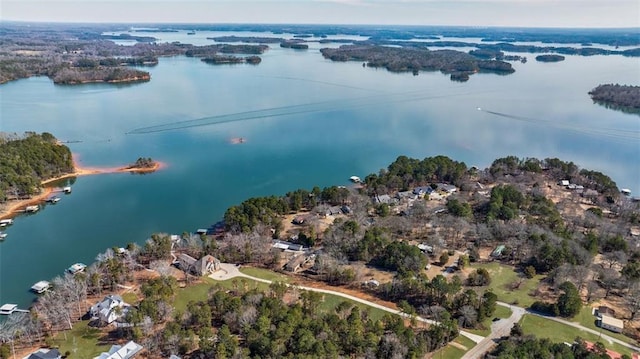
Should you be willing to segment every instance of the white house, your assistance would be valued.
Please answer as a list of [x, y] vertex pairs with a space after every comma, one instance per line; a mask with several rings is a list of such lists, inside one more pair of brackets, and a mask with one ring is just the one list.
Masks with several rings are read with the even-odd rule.
[[135, 357], [143, 348], [142, 346], [132, 341], [131, 341], [123, 345], [114, 345], [110, 348], [109, 352], [104, 352], [99, 356], [93, 358], [95, 359], [127, 359]]
[[102, 301], [92, 306], [89, 311], [92, 320], [98, 320], [103, 323], [109, 324], [123, 317], [126, 313], [130, 305], [123, 301], [122, 297], [118, 295], [107, 295]]
[[620, 333], [623, 331], [624, 327], [624, 323], [622, 320], [603, 314], [601, 314], [600, 319], [600, 327], [609, 330], [613, 332]]

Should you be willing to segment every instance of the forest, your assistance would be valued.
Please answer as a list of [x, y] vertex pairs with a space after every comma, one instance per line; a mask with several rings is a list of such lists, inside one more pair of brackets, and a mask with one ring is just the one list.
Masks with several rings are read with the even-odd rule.
[[343, 45], [338, 48], [324, 48], [320, 50], [323, 56], [334, 61], [364, 61], [368, 67], [382, 67], [393, 72], [412, 72], [416, 74], [420, 71], [440, 71], [447, 74], [456, 73], [474, 73], [482, 70], [501, 73], [511, 73], [515, 71], [509, 63], [498, 60], [479, 60], [475, 57], [463, 52], [452, 50], [439, 50], [431, 51], [425, 48], [401, 48], [372, 45]]
[[71, 152], [68, 147], [60, 144], [54, 136], [48, 133], [37, 134], [32, 132], [28, 132], [22, 135], [4, 133], [0, 134], [0, 172], [1, 176], [0, 187], [0, 202], [19, 198], [28, 197], [39, 192], [41, 181], [71, 172], [74, 170]]
[[601, 104], [611, 108], [618, 109], [627, 112], [636, 113], [640, 113], [640, 86], [613, 84], [602, 84], [591, 90], [589, 94], [595, 103]]

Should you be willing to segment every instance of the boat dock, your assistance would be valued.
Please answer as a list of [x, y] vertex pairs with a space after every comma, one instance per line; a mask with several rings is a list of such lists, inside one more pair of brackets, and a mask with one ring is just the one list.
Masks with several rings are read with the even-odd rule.
[[9, 315], [16, 312], [27, 313], [30, 311], [26, 310], [17, 308], [19, 307], [15, 304], [5, 304], [0, 307], [0, 315]]
[[39, 205], [30, 205], [25, 208], [25, 212], [29, 213], [33, 213], [37, 212], [40, 208]]
[[85, 264], [81, 263], [75, 263], [69, 267], [66, 271], [72, 274], [77, 274], [75, 273], [83, 272], [87, 266]]
[[0, 232], [0, 241], [4, 240], [7, 236], [7, 233], [5, 233], [1, 231]]
[[34, 284], [30, 289], [34, 292], [38, 294], [41, 294], [45, 292], [49, 289], [50, 289], [50, 283], [47, 281], [42, 280]]
[[64, 187], [63, 187], [62, 191], [66, 194], [70, 194], [72, 190], [70, 186], [66, 186]]

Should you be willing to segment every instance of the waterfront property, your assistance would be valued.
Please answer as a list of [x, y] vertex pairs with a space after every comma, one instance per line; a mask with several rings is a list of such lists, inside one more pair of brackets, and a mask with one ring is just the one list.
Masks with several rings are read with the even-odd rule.
[[83, 272], [86, 268], [87, 267], [85, 264], [81, 263], [75, 263], [68, 268], [67, 267], [67, 272], [74, 274], [81, 272]]
[[214, 272], [220, 269], [220, 261], [216, 258], [210, 255], [206, 255], [198, 260], [184, 253], [182, 253], [177, 256], [177, 261], [176, 263], [179, 268], [186, 272], [188, 272], [198, 276], [203, 276]]
[[99, 324], [110, 324], [119, 319], [123, 318], [126, 314], [130, 305], [124, 301], [122, 296], [110, 294], [105, 297], [102, 301], [92, 306], [89, 311], [89, 314], [92, 320], [97, 320]]
[[50, 289], [50, 283], [47, 281], [42, 280], [34, 284], [31, 288], [32, 291], [36, 293], [41, 294]]

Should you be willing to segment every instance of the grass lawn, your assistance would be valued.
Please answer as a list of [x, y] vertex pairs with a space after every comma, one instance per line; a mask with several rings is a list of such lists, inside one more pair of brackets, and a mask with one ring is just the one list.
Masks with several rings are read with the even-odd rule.
[[122, 295], [123, 300], [127, 303], [131, 304], [135, 304], [138, 302], [138, 298], [136, 294], [131, 292], [127, 292]]
[[[592, 313], [592, 308], [589, 306], [584, 306], [579, 314], [575, 317], [569, 320], [575, 322], [579, 322], [581, 325], [594, 330], [601, 330], [595, 323], [596, 317]], [[607, 335], [626, 342], [635, 345], [635, 341], [633, 339], [621, 334], [605, 330], [605, 332]]]
[[471, 333], [483, 336], [487, 336], [490, 334], [491, 330], [490, 330], [493, 318], [497, 317], [500, 318], [506, 318], [510, 317], [512, 313], [511, 309], [500, 305], [496, 305], [496, 309], [495, 310], [494, 315], [484, 320], [481, 324], [487, 329], [464, 329]]
[[359, 307], [361, 311], [369, 310], [369, 315], [371, 319], [375, 320], [379, 320], [386, 314], [393, 314], [383, 310], [366, 305], [362, 303], [359, 303], [349, 299], [335, 295], [323, 293], [324, 297], [324, 300], [320, 306], [320, 310], [327, 311], [332, 311], [340, 302], [346, 301]]
[[467, 351], [476, 345], [473, 341], [463, 336], [459, 335], [453, 342], [461, 345], [467, 348], [467, 350], [464, 350], [460, 347], [449, 344], [442, 349], [437, 351], [433, 354], [432, 358], [436, 359], [458, 359], [462, 357]]
[[207, 301], [209, 290], [216, 285], [220, 285], [221, 287], [229, 290], [234, 288], [237, 284], [238, 287], [242, 286], [244, 281], [248, 289], [258, 288], [264, 290], [268, 288], [268, 284], [254, 281], [247, 278], [238, 278], [222, 281], [217, 281], [207, 277], [203, 277], [201, 283], [178, 289], [174, 302], [174, 308], [179, 311], [184, 311], [190, 301]]
[[584, 339], [593, 342], [601, 341], [609, 349], [616, 351], [622, 354], [631, 355], [631, 350], [616, 343], [611, 344], [604, 339], [600, 339], [598, 335], [586, 332], [576, 328], [542, 317], [529, 314], [525, 314], [521, 320], [520, 323], [525, 334], [532, 334], [540, 338], [548, 338], [555, 342], [566, 342], [571, 343], [579, 336]]
[[258, 278], [273, 281], [277, 281], [289, 283], [290, 279], [288, 276], [269, 270], [261, 268], [251, 267], [241, 267], [239, 272]]
[[89, 320], [74, 323], [72, 330], [64, 332], [58, 333], [54, 339], [53, 344], [59, 346], [59, 351], [63, 354], [68, 351], [71, 353], [68, 358], [76, 358], [81, 359], [92, 358], [99, 355], [100, 353], [108, 351], [111, 345], [100, 344], [100, 340], [103, 335], [99, 329], [90, 327], [88, 326]]
[[[501, 264], [496, 262], [490, 263], [474, 264], [469, 267], [474, 268], [484, 268], [488, 270], [491, 276], [491, 283], [489, 287], [498, 297], [499, 300], [507, 303], [514, 304], [524, 307], [529, 306], [536, 300], [528, 294], [535, 289], [543, 277], [542, 275], [538, 275], [531, 279], [522, 278], [515, 272], [513, 267]], [[510, 290], [509, 285], [518, 280], [524, 280], [517, 290]]]

